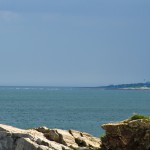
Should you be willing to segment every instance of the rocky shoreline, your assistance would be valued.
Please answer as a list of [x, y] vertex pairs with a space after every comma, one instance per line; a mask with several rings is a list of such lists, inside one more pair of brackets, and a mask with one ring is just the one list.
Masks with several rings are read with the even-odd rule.
[[128, 119], [117, 123], [113, 123], [103, 124], [102, 127], [105, 131], [105, 135], [101, 136], [101, 138], [98, 138], [91, 135], [87, 133], [74, 130], [72, 130], [50, 129], [46, 127], [42, 127], [31, 129], [26, 130], [17, 128], [11, 126], [0, 124], [0, 150], [150, 150], [150, 119], [148, 118], [136, 118], [132, 119]]
[[95, 150], [100, 149], [101, 141], [99, 138], [94, 137], [91, 135], [87, 133], [74, 130], [69, 130], [53, 129], [49, 129], [45, 127], [40, 127], [38, 128], [25, 130], [16, 128], [11, 126], [0, 124], [0, 150], [88, 150], [93, 149]]

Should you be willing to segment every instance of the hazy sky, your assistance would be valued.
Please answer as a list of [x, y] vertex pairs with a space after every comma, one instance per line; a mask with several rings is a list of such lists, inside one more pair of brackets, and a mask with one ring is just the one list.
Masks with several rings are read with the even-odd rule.
[[116, 83], [128, 83], [150, 81], [150, 0], [0, 0], [0, 85], [38, 85], [61, 86], [95, 86]]

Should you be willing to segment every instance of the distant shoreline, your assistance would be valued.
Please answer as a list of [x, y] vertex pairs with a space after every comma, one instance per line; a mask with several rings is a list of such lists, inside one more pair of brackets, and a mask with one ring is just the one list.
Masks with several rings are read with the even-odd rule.
[[105, 90], [150, 90], [150, 88], [146, 87], [141, 87], [139, 88], [100, 88], [98, 89]]
[[139, 88], [122, 88], [122, 90], [150, 90], [150, 87], [141, 87]]
[[109, 90], [150, 90], [150, 82], [147, 82], [143, 83], [137, 83], [125, 84], [111, 85], [105, 86], [101, 86], [98, 88]]

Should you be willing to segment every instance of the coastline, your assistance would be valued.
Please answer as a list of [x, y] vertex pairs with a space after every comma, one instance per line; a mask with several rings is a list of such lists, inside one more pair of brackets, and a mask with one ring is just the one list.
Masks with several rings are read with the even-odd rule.
[[150, 87], [141, 87], [139, 88], [121, 88], [121, 90], [150, 90]]
[[132, 88], [128, 87], [130, 88], [107, 88], [102, 90], [150, 90], [150, 88], [148, 87], [139, 87], [135, 88], [137, 87]]
[[0, 124], [0, 137], [3, 137], [0, 141], [0, 150], [134, 150], [132, 149], [141, 150], [149, 150], [150, 146], [150, 117], [136, 114], [129, 118], [120, 122], [103, 124], [100, 126], [105, 130], [105, 134], [101, 135], [99, 138], [95, 137], [88, 133], [75, 130], [50, 129], [46, 127], [41, 127], [29, 129], [22, 129], [7, 125]]

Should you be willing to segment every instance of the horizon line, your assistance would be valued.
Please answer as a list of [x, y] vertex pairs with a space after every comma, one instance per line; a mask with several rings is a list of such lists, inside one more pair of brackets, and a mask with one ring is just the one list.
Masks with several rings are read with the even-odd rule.
[[98, 86], [57, 86], [43, 85], [0, 85], [0, 87], [34, 87], [32, 88], [37, 87], [41, 87], [54, 88], [89, 88], [100, 87]]
[[145, 81], [147, 82], [138, 82], [130, 83], [132, 82], [128, 83], [126, 83], [114, 84], [116, 83], [110, 84], [97, 85], [93, 86], [77, 86], [73, 85], [75, 86], [70, 86], [68, 85], [69, 86], [65, 85], [66, 86], [61, 85], [55, 86], [57, 85], [0, 85], [0, 87], [40, 87], [55, 88], [97, 88], [107, 86], [113, 85], [117, 85], [132, 84], [145, 83], [149, 83], [150, 81]]

